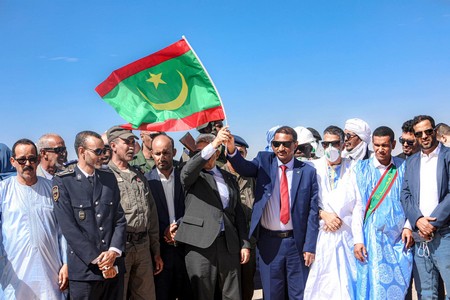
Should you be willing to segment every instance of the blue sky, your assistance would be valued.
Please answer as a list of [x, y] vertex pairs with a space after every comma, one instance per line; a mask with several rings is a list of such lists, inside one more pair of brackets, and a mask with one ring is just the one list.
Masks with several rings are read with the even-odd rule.
[[[373, 129], [382, 125], [391, 126], [398, 136], [402, 122], [418, 114], [430, 114], [439, 122], [450, 123], [450, 1], [159, 1], [24, 1], [0, 0], [0, 83], [2, 110], [0, 141], [10, 146], [19, 138], [26, 137], [35, 141], [44, 133], [57, 132], [65, 139], [70, 158], [74, 158], [73, 141], [77, 132], [88, 129], [101, 133], [113, 125], [125, 123], [116, 112], [95, 93], [94, 88], [114, 70], [169, 45], [185, 35], [207, 68], [222, 97], [231, 131], [245, 138], [249, 143], [251, 156], [265, 147], [265, 130], [277, 124], [312, 127], [322, 132], [327, 125], [343, 126], [346, 119], [356, 117], [366, 120]], [[170, 134], [177, 140], [184, 132]]]

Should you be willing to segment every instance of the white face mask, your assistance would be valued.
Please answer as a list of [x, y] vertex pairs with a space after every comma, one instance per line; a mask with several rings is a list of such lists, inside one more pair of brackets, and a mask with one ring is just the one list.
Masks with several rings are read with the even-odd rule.
[[339, 159], [340, 155], [341, 155], [340, 150], [336, 148], [331, 145], [329, 145], [324, 151], [325, 158], [330, 162], [332, 163]]

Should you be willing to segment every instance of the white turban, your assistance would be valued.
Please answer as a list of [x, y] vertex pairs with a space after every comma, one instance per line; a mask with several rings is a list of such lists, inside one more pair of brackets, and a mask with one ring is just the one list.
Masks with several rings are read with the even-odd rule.
[[350, 119], [345, 122], [345, 129], [353, 132], [362, 140], [368, 144], [370, 143], [371, 133], [369, 126], [366, 122], [362, 120], [357, 118], [352, 118], [354, 119]]
[[315, 139], [312, 133], [307, 128], [300, 126], [298, 126], [293, 129], [296, 131], [297, 135], [297, 140], [299, 145], [315, 142]]

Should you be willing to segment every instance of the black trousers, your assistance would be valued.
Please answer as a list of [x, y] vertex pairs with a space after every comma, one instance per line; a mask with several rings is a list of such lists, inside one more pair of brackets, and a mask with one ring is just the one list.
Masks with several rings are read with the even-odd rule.
[[104, 300], [123, 300], [124, 280], [123, 274], [120, 274], [114, 278], [101, 281], [79, 281], [69, 280], [69, 285], [70, 299], [75, 300], [89, 300], [93, 299]]

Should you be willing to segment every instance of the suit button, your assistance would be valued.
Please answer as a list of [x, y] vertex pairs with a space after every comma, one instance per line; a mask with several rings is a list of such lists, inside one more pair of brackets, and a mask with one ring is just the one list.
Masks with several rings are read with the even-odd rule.
[[101, 216], [101, 214], [97, 214], [97, 217], [100, 218]]
[[74, 252], [72, 251], [69, 252], [72, 254], [74, 254]]
[[81, 208], [84, 206], [82, 205], [78, 206]]
[[97, 200], [95, 203], [96, 207], [99, 203]]
[[103, 231], [103, 227], [99, 227], [99, 230], [102, 231]]
[[271, 195], [271, 193], [268, 193], [269, 198]]
[[110, 205], [113, 205], [113, 202], [110, 202]]
[[105, 240], [102, 240], [102, 243], [105, 244]]

